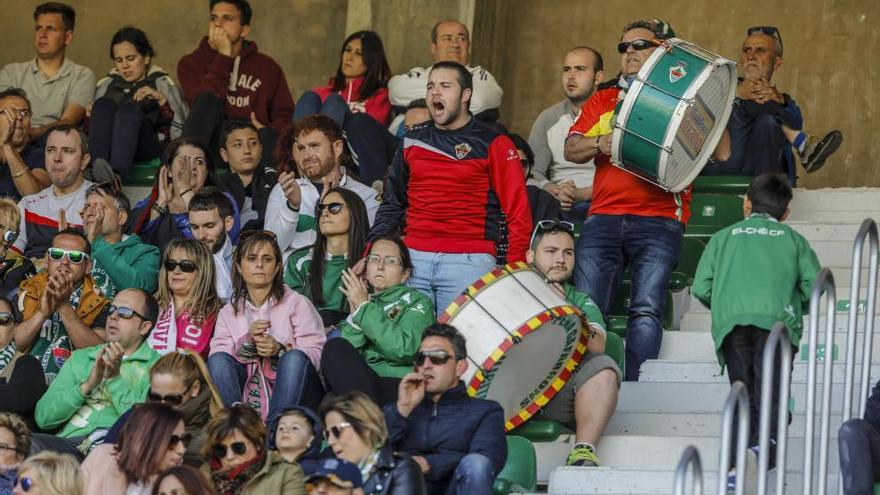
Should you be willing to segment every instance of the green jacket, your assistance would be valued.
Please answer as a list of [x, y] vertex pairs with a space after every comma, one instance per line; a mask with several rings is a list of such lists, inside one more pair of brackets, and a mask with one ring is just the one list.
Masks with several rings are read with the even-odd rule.
[[[277, 494], [306, 495], [304, 473], [299, 465], [286, 462], [276, 450], [269, 450], [267, 456], [265, 464], [254, 476], [242, 486], [238, 493], [242, 495], [273, 495]], [[201, 470], [207, 479], [211, 479], [210, 461], [202, 465]]]
[[413, 359], [419, 348], [424, 329], [434, 321], [434, 308], [429, 298], [418, 290], [401, 285], [397, 285], [379, 293], [371, 295], [369, 302], [364, 303], [346, 320], [340, 323], [342, 336], [357, 348], [367, 363], [380, 377], [402, 377], [413, 369]]
[[86, 381], [94, 365], [95, 359], [103, 344], [74, 351], [36, 406], [35, 417], [37, 424], [43, 429], [52, 429], [64, 424], [58, 435], [62, 437], [84, 436], [89, 434], [97, 428], [110, 428], [122, 414], [129, 410], [135, 404], [144, 401], [150, 386], [149, 371], [152, 366], [161, 356], [144, 341], [134, 354], [123, 359], [120, 369], [119, 375], [108, 381], [103, 382], [87, 397], [80, 392], [80, 385]]
[[120, 291], [127, 288], [139, 288], [151, 293], [156, 292], [160, 259], [159, 249], [155, 246], [145, 243], [135, 234], [131, 234], [115, 244], [108, 244], [102, 237], [98, 237], [92, 245], [93, 268], [91, 273], [98, 288], [104, 296], [111, 299]]
[[[346, 256], [332, 256], [325, 259], [324, 272], [322, 283], [324, 305], [315, 305], [318, 310], [331, 310], [347, 313], [345, 296], [340, 290], [342, 273], [349, 264]], [[284, 281], [290, 288], [312, 300], [309, 279], [309, 270], [312, 259], [312, 250], [310, 246], [295, 251], [288, 257], [285, 268]]]
[[588, 294], [580, 291], [570, 284], [564, 282], [563, 286], [565, 299], [571, 304], [575, 306], [581, 310], [587, 318], [591, 326], [600, 328], [603, 334], [607, 331], [601, 311]]
[[712, 312], [712, 333], [719, 362], [723, 367], [725, 363], [721, 350], [722, 341], [734, 327], [740, 325], [752, 325], [769, 331], [780, 320], [788, 327], [790, 343], [796, 347], [801, 339], [803, 314], [808, 311], [812, 285], [820, 267], [817, 257], [806, 239], [790, 227], [766, 215], [755, 214], [718, 232], [712, 236], [699, 262], [692, 288], [694, 296]]

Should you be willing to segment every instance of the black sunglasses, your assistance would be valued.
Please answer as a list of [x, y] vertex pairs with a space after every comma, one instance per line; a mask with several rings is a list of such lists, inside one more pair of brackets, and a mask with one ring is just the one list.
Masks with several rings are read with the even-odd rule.
[[161, 395], [154, 392], [150, 389], [148, 393], [148, 400], [154, 402], [161, 402], [176, 406], [181, 404], [183, 401], [184, 394]]
[[317, 211], [319, 218], [326, 208], [331, 214], [335, 215], [340, 213], [345, 205], [340, 202], [325, 203], [327, 204], [322, 203], [317, 205]]
[[445, 351], [441, 350], [436, 350], [434, 351], [419, 351], [415, 356], [414, 361], [414, 365], [418, 367], [424, 365], [426, 359], [430, 359], [431, 363], [437, 366], [444, 365], [452, 358], [456, 360], [460, 360], [460, 357], [451, 355]]
[[173, 434], [169, 439], [168, 449], [174, 449], [179, 443], [183, 445], [184, 449], [188, 448], [189, 445], [192, 439], [192, 435], [189, 433], [185, 433], [181, 435]]
[[750, 36], [756, 33], [761, 33], [775, 38], [779, 43], [781, 49], [783, 44], [782, 45], [781, 35], [776, 27], [772, 26], [756, 26], [748, 29], [747, 32], [747, 36]]
[[0, 325], [7, 325], [13, 322], [14, 322], [14, 317], [11, 313], [7, 312], [0, 312]]
[[347, 422], [343, 422], [328, 428], [325, 432], [325, 436], [329, 438], [331, 436], [338, 439], [341, 435], [345, 428], [354, 427], [351, 423]]
[[247, 445], [243, 442], [235, 442], [230, 444], [228, 448], [225, 444], [216, 444], [212, 447], [212, 451], [214, 458], [219, 459], [226, 457], [228, 449], [231, 449], [234, 454], [239, 456], [244, 455], [247, 450]]
[[638, 51], [657, 46], [657, 44], [650, 40], [641, 39], [637, 39], [627, 42], [622, 42], [618, 43], [617, 48], [619, 53], [622, 54], [626, 53], [630, 45], [634, 50]]
[[179, 267], [182, 272], [187, 273], [192, 273], [197, 270], [197, 266], [194, 261], [186, 260], [180, 260], [180, 261], [169, 258], [164, 261], [164, 267], [167, 272], [172, 272]]
[[113, 305], [111, 304], [108, 308], [108, 316], [109, 316], [115, 313], [119, 315], [120, 318], [126, 319], [130, 319], [135, 316], [136, 316], [143, 320], [147, 320], [145, 317], [130, 307]]

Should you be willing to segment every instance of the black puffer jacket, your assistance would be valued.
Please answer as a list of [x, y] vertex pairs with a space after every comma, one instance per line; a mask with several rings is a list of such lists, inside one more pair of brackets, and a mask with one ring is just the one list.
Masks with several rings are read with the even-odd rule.
[[[259, 230], [263, 228], [265, 213], [269, 196], [278, 179], [276, 171], [268, 167], [258, 167], [254, 172], [253, 180], [248, 187], [252, 201], [252, 208], [258, 215], [258, 219], [252, 219], [242, 225], [242, 231], [249, 230]], [[230, 172], [219, 177], [220, 187], [225, 191], [231, 194], [238, 206], [239, 212], [243, 209], [246, 196], [245, 187], [238, 175], [230, 171]], [[264, 149], [264, 153], [270, 152]]]
[[408, 454], [394, 453], [387, 445], [380, 450], [379, 458], [370, 476], [364, 482], [363, 490], [365, 495], [426, 495], [426, 489], [420, 467]]

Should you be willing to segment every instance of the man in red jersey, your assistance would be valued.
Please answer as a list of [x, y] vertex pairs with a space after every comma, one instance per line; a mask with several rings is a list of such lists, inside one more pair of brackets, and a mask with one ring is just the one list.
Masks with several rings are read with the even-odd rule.
[[[565, 159], [577, 163], [585, 163], [593, 158], [596, 166], [591, 207], [576, 246], [575, 286], [593, 299], [604, 314], [608, 313], [613, 293], [624, 270], [628, 267], [632, 283], [626, 343], [626, 380], [638, 380], [640, 364], [658, 357], [662, 336], [661, 317], [665, 308], [669, 276], [677, 261], [682, 237], [690, 212], [691, 189], [678, 193], [671, 193], [611, 164], [610, 159], [615, 105], [623, 98], [638, 72], [658, 45], [654, 41], [674, 36], [667, 24], [656, 20], [640, 20], [625, 26], [618, 48], [621, 58], [621, 72], [618, 79], [603, 83], [584, 105], [579, 116], [569, 131], [564, 150]], [[726, 131], [713, 157], [723, 160], [729, 156], [729, 137]]]
[[428, 79], [426, 98], [432, 121], [414, 127], [408, 131], [389, 169], [384, 190], [384, 201], [378, 211], [372, 232], [373, 237], [402, 229], [415, 267], [408, 283], [430, 296], [439, 314], [465, 287], [496, 266], [496, 258], [504, 258], [508, 261], [524, 261], [531, 229], [531, 219], [521, 161], [514, 145], [508, 137], [474, 119], [469, 110], [473, 88], [471, 73], [460, 63], [445, 61], [433, 65]]

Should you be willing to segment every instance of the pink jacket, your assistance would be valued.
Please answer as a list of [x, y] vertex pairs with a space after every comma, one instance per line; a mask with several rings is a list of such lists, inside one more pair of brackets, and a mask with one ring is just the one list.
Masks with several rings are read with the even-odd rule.
[[266, 311], [265, 307], [272, 301], [267, 301], [261, 311], [246, 302], [243, 309], [235, 316], [231, 302], [226, 304], [219, 312], [213, 336], [210, 343], [210, 356], [221, 351], [236, 356], [236, 349], [249, 340], [249, 326], [252, 321], [267, 318], [257, 313], [268, 312], [268, 318], [271, 322], [270, 334], [281, 344], [289, 349], [299, 349], [309, 357], [315, 368], [319, 370], [320, 358], [326, 338], [321, 318], [314, 306], [307, 298], [285, 286], [282, 301], [273, 303]]
[[[374, 119], [384, 126], [388, 126], [390, 119], [390, 114], [391, 108], [388, 89], [384, 87], [380, 88], [370, 97], [366, 99], [362, 99], [359, 92], [365, 78], [361, 77], [353, 80], [349, 83], [341, 90], [336, 92], [348, 103], [350, 110], [354, 113], [366, 113]], [[323, 102], [332, 92], [334, 80], [331, 78], [328, 85], [314, 88], [312, 90], [321, 97]]]
[[[101, 444], [93, 449], [80, 466], [80, 471], [83, 481], [84, 489], [82, 493], [86, 495], [125, 494], [129, 484], [124, 473], [120, 470], [115, 453], [115, 444]], [[150, 493], [155, 476], [153, 476], [148, 483], [141, 487], [141, 493]]]

